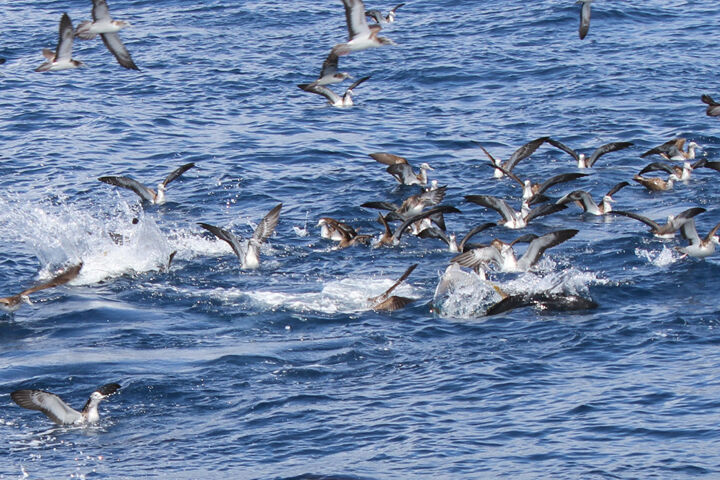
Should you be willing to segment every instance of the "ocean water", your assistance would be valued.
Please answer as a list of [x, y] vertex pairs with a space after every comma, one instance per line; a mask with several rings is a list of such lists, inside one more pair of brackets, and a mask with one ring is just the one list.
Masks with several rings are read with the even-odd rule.
[[[720, 161], [720, 120], [705, 116], [700, 94], [720, 95], [717, 59], [720, 12], [712, 1], [594, 2], [589, 37], [578, 40], [579, 6], [572, 1], [408, 2], [382, 31], [398, 45], [354, 53], [340, 60], [341, 70], [372, 78], [356, 89], [354, 108], [333, 108], [295, 86], [315, 79], [330, 48], [347, 36], [341, 1], [110, 1], [111, 14], [133, 24], [119, 33], [141, 71], [123, 70], [99, 41], [76, 41], [74, 54], [87, 68], [42, 74], [32, 71], [43, 62], [40, 49], [55, 47], [59, 17], [66, 11], [76, 23], [90, 16], [90, 1], [4, 1], [0, 53], [0, 177], [0, 295], [15, 294], [72, 262], [83, 261], [82, 273], [72, 284], [32, 295], [33, 303], [0, 318], [0, 478], [478, 479], [718, 478], [720, 474], [718, 415], [720, 408], [719, 259], [682, 259], [674, 247], [683, 241], [655, 239], [644, 224], [628, 218], [583, 216], [577, 207], [535, 221], [523, 232], [499, 227], [478, 235], [477, 242], [576, 227], [577, 236], [548, 251], [534, 271], [523, 273], [491, 273], [491, 280], [509, 292], [565, 292], [593, 299], [599, 308], [580, 312], [550, 312], [528, 307], [488, 318], [483, 313], [499, 296], [489, 285], [466, 273], [436, 298], [436, 287], [453, 254], [439, 241], [406, 236], [396, 248], [334, 250], [315, 225], [323, 215], [349, 222], [365, 233], [378, 233], [377, 212], [360, 207], [366, 201], [400, 201], [419, 188], [399, 186], [368, 153], [385, 151], [434, 166], [430, 177], [449, 187], [445, 203], [463, 211], [446, 217], [449, 232], [462, 233], [498, 215], [462, 199], [465, 194], [490, 194], [519, 205], [520, 188], [508, 179], [496, 180], [477, 142], [502, 159], [533, 138], [548, 134], [585, 153], [610, 141], [631, 141], [635, 146], [600, 158], [588, 177], [549, 190], [553, 199], [579, 188], [597, 197], [650, 162], [639, 154], [678, 135], [696, 141], [707, 160]], [[658, 221], [695, 205], [708, 210], [696, 218], [701, 236], [720, 221], [718, 171], [700, 169], [670, 192], [649, 193], [635, 183], [615, 195], [617, 209], [635, 211]], [[110, 381], [122, 384], [121, 391], [101, 404], [101, 422], [88, 428], [57, 427], [42, 414], [17, 407], [8, 394], [23, 387], [53, 391], [79, 409], [95, 387]], [[280, 225], [263, 249], [260, 269], [245, 272], [230, 249], [196, 225], [204, 221], [248, 237], [265, 213], [282, 201]], [[101, 175], [129, 175], [151, 186], [188, 161], [197, 165], [168, 188], [168, 204], [143, 207], [134, 193], [97, 182]], [[576, 169], [569, 155], [545, 145], [514, 171], [536, 181]], [[416, 301], [394, 313], [368, 311], [367, 298], [381, 293], [414, 262], [419, 266], [397, 292]], [[169, 271], [163, 267], [172, 251], [178, 252]], [[124, 235], [122, 246], [112, 242], [109, 233]], [[367, 0], [368, 9], [393, 7]]]

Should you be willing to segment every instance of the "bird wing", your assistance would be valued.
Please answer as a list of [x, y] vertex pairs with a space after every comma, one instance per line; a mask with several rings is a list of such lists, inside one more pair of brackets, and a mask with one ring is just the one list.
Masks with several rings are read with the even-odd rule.
[[449, 246], [451, 245], [451, 241], [449, 237], [441, 230], [437, 228], [431, 227], [430, 228], [426, 228], [418, 232], [417, 236], [424, 239], [428, 238], [432, 238], [439, 239], [445, 242]]
[[162, 183], [164, 187], [166, 186], [175, 180], [179, 177], [185, 172], [191, 168], [195, 167], [195, 163], [188, 163], [178, 168], [169, 174]]
[[60, 425], [77, 423], [83, 419], [82, 414], [72, 408], [56, 395], [42, 390], [18, 390], [11, 393], [12, 400], [20, 406], [27, 409], [40, 411], [50, 418], [54, 422]]
[[458, 246], [459, 252], [464, 252], [464, 248], [467, 242], [475, 235], [487, 229], [498, 225], [493, 222], [488, 222], [475, 227], [468, 232], [463, 238]]
[[390, 10], [390, 12], [395, 12], [400, 8], [406, 4], [404, 3], [400, 3]]
[[336, 93], [326, 87], [321, 85], [303, 84], [299, 84], [298, 87], [303, 90], [307, 92], [318, 94], [324, 96], [330, 103], [334, 105], [342, 102], [341, 97]]
[[253, 234], [253, 240], [262, 243], [274, 232], [279, 220], [280, 211], [282, 207], [282, 202], [269, 211], [257, 226]]
[[101, 36], [103, 42], [107, 48], [115, 57], [119, 64], [125, 68], [135, 70], [139, 70], [139, 69], [132, 59], [130, 54], [124, 45], [117, 33], [113, 32], [114, 33], [102, 33]]
[[413, 183], [417, 183], [417, 178], [412, 168], [409, 164], [403, 163], [398, 163], [389, 166], [386, 171], [395, 177], [400, 183], [405, 185], [409, 185]]
[[696, 227], [694, 219], [691, 219], [682, 225], [680, 230], [682, 237], [689, 241], [691, 245], [695, 245], [700, 243], [700, 239], [696, 229]]
[[365, 8], [362, 0], [342, 0], [345, 8], [346, 19], [349, 35], [349, 40], [359, 36], [370, 35], [370, 30], [365, 17]]
[[396, 230], [393, 235], [393, 241], [395, 242], [399, 241], [402, 235], [407, 228], [414, 223], [425, 218], [445, 213], [462, 213], [457, 208], [450, 206], [440, 206], [428, 210], [405, 220]]
[[664, 171], [670, 174], [675, 173], [671, 166], [663, 162], [654, 162], [649, 164], [642, 169], [637, 175], [642, 175], [645, 173], [655, 171]]
[[242, 259], [241, 248], [238, 238], [235, 235], [228, 231], [215, 226], [203, 223], [198, 223], [201, 227], [209, 231], [219, 239], [224, 241], [228, 243], [235, 254], [238, 258]]
[[506, 312], [518, 308], [534, 305], [535, 303], [529, 295], [525, 294], [521, 294], [517, 295], [510, 295], [488, 308], [485, 314], [486, 316], [490, 316]]
[[513, 209], [509, 206], [505, 200], [495, 197], [487, 195], [465, 195], [466, 200], [495, 210], [507, 221], [513, 221], [515, 213]]
[[592, 167], [596, 160], [601, 156], [607, 153], [624, 149], [629, 147], [634, 144], [631, 142], [612, 142], [599, 147], [593, 152], [589, 158], [587, 163], [589, 167]]
[[[704, 240], [705, 242], [709, 242], [716, 233], [720, 227], [720, 223], [719, 223], [714, 226], [706, 236]], [[692, 223], [694, 224], [694, 219]]]
[[641, 157], [644, 157], [656, 154], [661, 154], [663, 153], [668, 154], [677, 151], [677, 146], [678, 142], [684, 145], [685, 139], [683, 138], [679, 138], [670, 140], [641, 154]]
[[419, 197], [422, 201], [424, 205], [429, 206], [436, 205], [442, 202], [446, 194], [447, 186], [442, 186], [434, 190], [428, 190], [421, 193]]
[[332, 49], [330, 53], [323, 63], [320, 74], [318, 78], [322, 78], [326, 76], [331, 76], [337, 73], [338, 69], [339, 57]]
[[392, 296], [384, 301], [377, 304], [372, 307], [372, 310], [377, 311], [394, 311], [402, 308], [416, 300], [406, 297]]
[[68, 268], [48, 281], [44, 283], [34, 286], [23, 291], [20, 295], [28, 295], [35, 292], [65, 284], [71, 281], [77, 277], [83, 265], [83, 262]]
[[[378, 296], [368, 299], [368, 302], [372, 304], [380, 303], [384, 302], [395, 289], [404, 281], [405, 281], [418, 265], [419, 264], [414, 264], [409, 266], [406, 270], [396, 282], [389, 288], [385, 292]], [[374, 309], [377, 307], [371, 307]]]
[[382, 210], [395, 211], [399, 209], [397, 205], [387, 202], [366, 202], [360, 206], [366, 208], [378, 209]]
[[350, 85], [346, 90], [345, 94], [352, 91], [355, 88], [364, 82], [371, 78], [371, 76], [366, 76], [357, 80]]
[[502, 166], [502, 162], [497, 160], [497, 159], [490, 154], [480, 143], [473, 141], [476, 145], [480, 147], [485, 154], [489, 159], [490, 160], [492, 165], [499, 168]]
[[702, 94], [701, 97], [702, 102], [707, 104], [711, 106], [718, 105], [711, 96], [710, 96], [706, 94]]
[[504, 165], [504, 168], [509, 171], [512, 171], [515, 166], [522, 160], [529, 157], [533, 153], [545, 142], [547, 141], [549, 137], [541, 137], [531, 141], [520, 147], [515, 151]]
[[581, 10], [579, 32], [579, 36], [581, 40], [585, 38], [589, 30], [590, 25], [591, 11], [591, 1], [584, 1]]
[[71, 20], [67, 13], [63, 13], [59, 26], [59, 38], [55, 55], [55, 61], [66, 60], [70, 60], [72, 56], [72, 51], [74, 36], [74, 31]]
[[642, 222], [651, 227], [651, 229], [656, 230], [660, 228], [660, 225], [652, 220], [644, 216], [631, 212], [612, 210], [611, 214], [624, 216], [635, 219]]
[[567, 173], [554, 176], [539, 185], [538, 190], [534, 195], [538, 195], [542, 193], [552, 186], [556, 185], [556, 184], [568, 182], [589, 175], [584, 173]]
[[562, 143], [552, 138], [548, 138], [547, 143], [567, 153], [573, 157], [577, 161], [579, 161], [579, 154], [574, 150]]
[[573, 229], [566, 229], [553, 232], [546, 234], [532, 240], [523, 256], [518, 261], [518, 268], [522, 270], [527, 270], [535, 264], [546, 250], [563, 242], [571, 238], [577, 234], [579, 230]]
[[149, 202], [153, 202], [156, 196], [156, 192], [137, 181], [129, 177], [123, 176], [107, 176], [101, 177], [98, 180], [104, 183], [128, 189], [134, 192], [144, 200]]
[[110, 20], [110, 15], [108, 6], [106, 0], [93, 0], [92, 15], [94, 21], [103, 20]]
[[611, 190], [606, 193], [606, 196], [610, 196], [611, 197], [616, 193], [623, 188], [627, 186], [629, 186], [629, 182], [623, 181], [615, 185]]
[[403, 164], [408, 164], [408, 162], [405, 158], [395, 155], [388, 153], [373, 153], [368, 155], [378, 162], [386, 165]]
[[497, 249], [493, 246], [486, 246], [479, 248], [475, 248], [459, 254], [454, 257], [449, 261], [452, 263], [456, 263], [465, 267], [472, 268], [492, 262], [499, 264], [501, 264], [503, 260]]
[[525, 218], [525, 222], [528, 223], [535, 218], [536, 218], [558, 212], [567, 208], [566, 205], [558, 204], [546, 204], [534, 208], [527, 214]]
[[365, 11], [365, 15], [372, 18], [375, 22], [380, 23], [384, 20], [381, 11], [376, 9], [370, 9], [372, 10], [367, 10]]

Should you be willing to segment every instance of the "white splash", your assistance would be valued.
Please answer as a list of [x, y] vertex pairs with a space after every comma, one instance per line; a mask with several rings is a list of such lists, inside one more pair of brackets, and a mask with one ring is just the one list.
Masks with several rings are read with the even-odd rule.
[[664, 267], [674, 263], [682, 257], [675, 250], [664, 247], [658, 252], [636, 248], [634, 252], [637, 257], [641, 258], [658, 267]]

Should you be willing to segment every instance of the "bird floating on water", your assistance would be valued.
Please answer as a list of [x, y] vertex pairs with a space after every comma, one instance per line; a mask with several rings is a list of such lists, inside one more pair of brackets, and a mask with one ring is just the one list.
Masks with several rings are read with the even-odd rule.
[[23, 302], [30, 303], [29, 295], [35, 292], [46, 289], [51, 288], [65, 284], [73, 280], [78, 276], [83, 264], [82, 262], [64, 270], [48, 281], [29, 288], [16, 295], [8, 297], [0, 298], [0, 309], [8, 312], [12, 312], [18, 309]]
[[160, 205], [166, 202], [165, 192], [168, 185], [182, 175], [186, 171], [195, 166], [195, 163], [188, 163], [178, 168], [169, 174], [157, 187], [157, 192], [156, 192], [130, 177], [124, 176], [107, 176], [98, 178], [98, 180], [109, 185], [118, 186], [132, 191], [138, 195], [141, 199], [150, 203]]
[[401, 7], [405, 5], [405, 3], [400, 3], [390, 10], [387, 16], [383, 16], [381, 11], [377, 9], [366, 10], [365, 13], [366, 16], [372, 18], [375, 22], [380, 23], [394, 23], [396, 15], [396, 11]]
[[324, 96], [333, 107], [349, 107], [354, 105], [353, 98], [353, 90], [362, 83], [369, 79], [370, 75], [365, 77], [361, 78], [350, 85], [346, 90], [342, 97], [324, 85], [320, 84], [299, 84], [298, 87], [304, 91]]
[[332, 50], [336, 55], [346, 55], [350, 53], [384, 45], [396, 45], [391, 39], [377, 36], [381, 29], [380, 25], [376, 24], [369, 26], [365, 17], [365, 8], [362, 0], [342, 0], [345, 10], [346, 19], [349, 35], [348, 42], [335, 45]]
[[590, 214], [599, 216], [607, 214], [612, 211], [613, 195], [630, 183], [624, 181], [617, 184], [609, 191], [604, 195], [600, 204], [596, 204], [588, 192], [581, 190], [577, 190], [565, 195], [556, 202], [558, 204], [565, 204], [574, 202], [583, 209], [583, 211]]
[[120, 65], [127, 69], [140, 70], [133, 61], [130, 54], [124, 45], [117, 33], [120, 29], [130, 26], [129, 22], [117, 20], [111, 18], [106, 0], [93, 0], [92, 14], [93, 20], [80, 22], [75, 30], [75, 36], [85, 40], [93, 39], [99, 34], [107, 49], [113, 54]]
[[720, 116], [720, 103], [715, 102], [713, 98], [706, 94], [703, 94], [701, 97], [702, 102], [708, 105], [706, 112], [706, 116]]
[[579, 153], [562, 143], [549, 137], [547, 143], [571, 155], [577, 162], [577, 168], [583, 169], [592, 167], [598, 158], [608, 153], [621, 150], [629, 147], [634, 144], [631, 142], [614, 142], [603, 145], [594, 150], [592, 154], [587, 158], [583, 153]]
[[85, 65], [80, 61], [72, 59], [72, 52], [74, 32], [71, 20], [67, 13], [63, 13], [59, 25], [59, 39], [55, 53], [48, 49], [43, 49], [42, 54], [48, 60], [35, 70], [36, 72], [57, 71], [75, 68]]
[[109, 383], [98, 388], [91, 394], [81, 411], [74, 410], [58, 396], [52, 393], [41, 390], [32, 390], [28, 389], [18, 390], [11, 393], [12, 400], [22, 408], [41, 411], [54, 422], [59, 425], [79, 425], [96, 423], [99, 419], [98, 405], [101, 401], [114, 394], [122, 387], [116, 383]]
[[408, 162], [406, 158], [388, 153], [373, 153], [368, 155], [378, 162], [389, 166], [386, 171], [392, 175], [400, 184], [407, 185], [426, 185], [428, 181], [427, 170], [435, 170], [427, 163], [422, 163], [419, 168], [419, 173], [416, 174], [412, 167]]
[[201, 227], [209, 231], [219, 239], [224, 241], [229, 244], [233, 251], [240, 260], [242, 269], [255, 269], [259, 267], [260, 248], [262, 244], [274, 231], [278, 223], [282, 202], [271, 210], [261, 221], [256, 228], [244, 252], [239, 240], [235, 235], [228, 231], [218, 227], [204, 223], [198, 223]]
[[675, 181], [679, 181], [681, 179], [675, 173], [671, 173], [666, 181], [657, 177], [644, 177], [638, 174], [633, 176], [633, 180], [642, 185], [651, 192], [672, 190]]

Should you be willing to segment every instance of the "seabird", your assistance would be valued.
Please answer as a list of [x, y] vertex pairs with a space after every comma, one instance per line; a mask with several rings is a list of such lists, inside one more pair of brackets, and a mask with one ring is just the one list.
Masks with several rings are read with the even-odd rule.
[[427, 175], [427, 170], [435, 170], [427, 163], [422, 163], [419, 168], [419, 173], [416, 174], [406, 158], [388, 153], [373, 153], [368, 155], [378, 162], [389, 166], [386, 171], [392, 175], [400, 184], [407, 185], [426, 185], [428, 180]]
[[130, 26], [130, 22], [115, 20], [111, 18], [106, 0], [93, 0], [93, 4], [92, 13], [93, 21], [84, 21], [79, 24], [75, 31], [75, 36], [85, 40], [93, 39], [99, 34], [108, 50], [114, 55], [120, 65], [128, 69], [139, 70], [117, 33], [120, 29]]
[[[536, 264], [546, 249], [560, 244], [576, 235], [579, 231], [575, 229], [557, 230], [541, 236], [529, 234], [518, 237], [509, 244], [505, 243], [498, 239], [494, 239], [488, 247], [471, 249], [456, 256], [450, 261], [471, 268], [478, 268], [481, 264], [494, 263], [504, 272], [526, 271]], [[518, 260], [512, 247], [516, 243], [530, 241], [524, 254]]]
[[581, 40], [585, 38], [589, 30], [590, 25], [591, 11], [591, 2], [594, 0], [577, 0], [575, 4], [582, 4], [580, 15], [579, 36]]
[[239, 240], [235, 235], [228, 231], [218, 227], [204, 223], [198, 223], [201, 227], [209, 231], [219, 239], [228, 243], [236, 255], [241, 261], [241, 269], [255, 269], [259, 267], [260, 246], [274, 231], [278, 223], [282, 202], [269, 211], [258, 225], [255, 230], [252, 237], [249, 241], [244, 253]]
[[318, 221], [318, 226], [321, 227], [321, 237], [340, 242], [335, 248], [340, 249], [356, 245], [361, 243], [366, 244], [372, 239], [372, 235], [360, 235], [354, 228], [347, 224], [328, 217], [323, 217]]
[[490, 316], [495, 315], [519, 308], [530, 306], [534, 306], [542, 310], [557, 311], [575, 311], [593, 309], [597, 308], [598, 304], [591, 299], [587, 299], [577, 295], [569, 294], [536, 293], [532, 294], [507, 295], [504, 299], [490, 307], [486, 312], [486, 316]]
[[663, 162], [654, 162], [649, 164], [640, 171], [638, 175], [654, 171], [664, 171], [670, 174], [674, 174], [678, 180], [684, 181], [690, 179], [692, 171], [696, 168], [704, 166], [706, 162], [705, 159], [700, 159], [693, 164], [688, 161], [684, 161], [682, 166], [670, 165]]
[[529, 222], [535, 218], [557, 212], [566, 208], [564, 205], [551, 204], [549, 205], [543, 205], [530, 209], [524, 202], [520, 212], [516, 212], [509, 206], [505, 200], [495, 197], [487, 195], [466, 195], [465, 200], [496, 210], [504, 218], [497, 223], [511, 229], [517, 229], [524, 228]]
[[394, 215], [389, 215], [389, 221], [398, 220], [404, 220], [411, 216], [417, 215], [426, 207], [437, 205], [442, 202], [446, 194], [447, 185], [434, 190], [428, 190], [416, 195], [412, 195], [405, 199], [401, 206], [388, 202], [367, 202], [360, 205], [365, 208], [371, 208], [391, 211]]
[[368, 298], [368, 302], [371, 306], [370, 308], [375, 311], [394, 311], [402, 308], [414, 301], [414, 299], [398, 296], [390, 296], [393, 290], [399, 286], [412, 272], [417, 267], [417, 263], [409, 267], [404, 273], [390, 288], [380, 295], [376, 297]]
[[[505, 163], [493, 157], [482, 145], [477, 142], [472, 142], [480, 147], [489, 159], [491, 163], [495, 167], [494, 174], [494, 178], [502, 178], [504, 171], [512, 171], [516, 164], [533, 154], [541, 145], [549, 139], [549, 137], [539, 137], [518, 148]], [[501, 169], [496, 167], [503, 167]]]
[[672, 189], [675, 181], [679, 181], [681, 179], [674, 173], [669, 175], [667, 180], [655, 177], [644, 177], [638, 174], [633, 176], [633, 180], [642, 185], [650, 191], [666, 191]]
[[611, 211], [612, 214], [624, 216], [635, 219], [644, 223], [650, 227], [650, 232], [655, 236], [661, 238], [673, 238], [676, 231], [680, 229], [685, 223], [697, 215], [706, 211], [706, 209], [699, 207], [692, 207], [682, 212], [676, 216], [670, 215], [667, 218], [667, 224], [661, 225], [646, 217], [633, 212], [617, 211]]
[[706, 112], [706, 116], [720, 116], [720, 104], [714, 101], [713, 98], [706, 94], [703, 94], [701, 97], [702, 102], [708, 105]]
[[551, 138], [546, 141], [553, 146], [571, 155], [577, 162], [577, 168], [583, 169], [592, 167], [599, 157], [608, 153], [621, 150], [629, 147], [634, 144], [631, 142], [614, 142], [603, 145], [594, 150], [592, 154], [587, 158], [583, 153], [579, 153], [560, 142]]
[[680, 161], [685, 160], [695, 160], [695, 149], [701, 148], [698, 144], [692, 141], [687, 146], [687, 151], [683, 151], [686, 141], [684, 137], [670, 140], [659, 146], [652, 148], [641, 155], [641, 157], [645, 157], [657, 154], [668, 160]]
[[680, 230], [683, 237], [689, 241], [689, 245], [685, 247], [675, 247], [677, 251], [682, 253], [684, 258], [687, 255], [698, 258], [704, 258], [714, 253], [717, 245], [720, 245], [720, 240], [716, 234], [720, 227], [720, 223], [716, 224], [704, 238], [700, 238], [697, 232], [694, 218], [691, 218], [683, 224]]
[[78, 276], [83, 264], [82, 262], [66, 269], [48, 281], [34, 286], [23, 291], [16, 295], [8, 297], [0, 298], [0, 309], [10, 312], [17, 310], [20, 306], [22, 302], [31, 303], [29, 299], [29, 295], [35, 292], [65, 284], [73, 280]]
[[348, 107], [353, 106], [353, 89], [370, 78], [370, 76], [361, 78], [350, 85], [346, 90], [343, 96], [341, 97], [329, 88], [321, 84], [314, 85], [312, 84], [299, 84], [298, 87], [304, 91], [321, 95], [325, 97], [332, 106], [337, 107]]
[[0, 64], [4, 64], [6, 61], [6, 59], [4, 58], [0, 58]]
[[369, 27], [365, 17], [365, 8], [362, 0], [342, 0], [345, 10], [346, 19], [349, 35], [349, 39], [347, 43], [338, 44], [333, 47], [333, 52], [338, 55], [346, 55], [352, 52], [363, 50], [369, 48], [396, 44], [391, 40], [377, 35], [381, 29], [380, 25], [375, 24]]
[[91, 394], [81, 411], [74, 410], [58, 396], [52, 393], [40, 390], [33, 390], [25, 389], [12, 392], [11, 397], [14, 402], [23, 408], [40, 411], [58, 425], [76, 425], [96, 423], [99, 419], [98, 406], [101, 401], [118, 391], [122, 387], [116, 383], [109, 383], [98, 388]]
[[72, 59], [72, 54], [73, 40], [74, 36], [72, 23], [67, 13], [63, 13], [59, 25], [59, 39], [55, 53], [48, 49], [43, 49], [42, 54], [48, 60], [37, 68], [35, 72], [56, 71], [79, 67], [85, 64], [80, 61]]
[[188, 163], [178, 168], [169, 174], [157, 187], [157, 192], [156, 192], [130, 177], [122, 176], [107, 176], [98, 178], [99, 181], [111, 185], [117, 186], [131, 190], [142, 198], [141, 199], [150, 203], [159, 205], [165, 203], [166, 199], [165, 192], [168, 185], [183, 174], [183, 173], [196, 165], [193, 163]]
[[612, 207], [611, 205], [614, 201], [612, 196], [630, 183], [624, 181], [617, 184], [609, 191], [604, 195], [600, 204], [596, 204], [588, 192], [580, 190], [574, 191], [564, 196], [555, 203], [560, 204], [566, 204], [574, 201], [579, 206], [587, 213], [599, 216], [604, 215], [612, 211]]
[[[446, 213], [462, 213], [457, 208], [450, 206], [439, 206], [417, 214], [405, 219], [393, 234], [386, 218], [381, 215], [378, 216], [378, 222], [383, 225], [384, 231], [374, 246], [377, 247], [383, 245], [397, 245], [405, 230], [409, 227], [427, 218]], [[419, 231], [420, 233], [427, 230], [425, 229]]]
[[378, 23], [393, 23], [395, 20], [396, 10], [405, 5], [405, 3], [400, 3], [390, 10], [387, 16], [383, 16], [381, 11], [376, 9], [366, 10], [365, 15], [373, 19]]
[[339, 83], [348, 78], [353, 78], [346, 72], [338, 72], [338, 66], [339, 56], [332, 50], [322, 65], [320, 74], [317, 80], [306, 86], [305, 90], [310, 87]]

